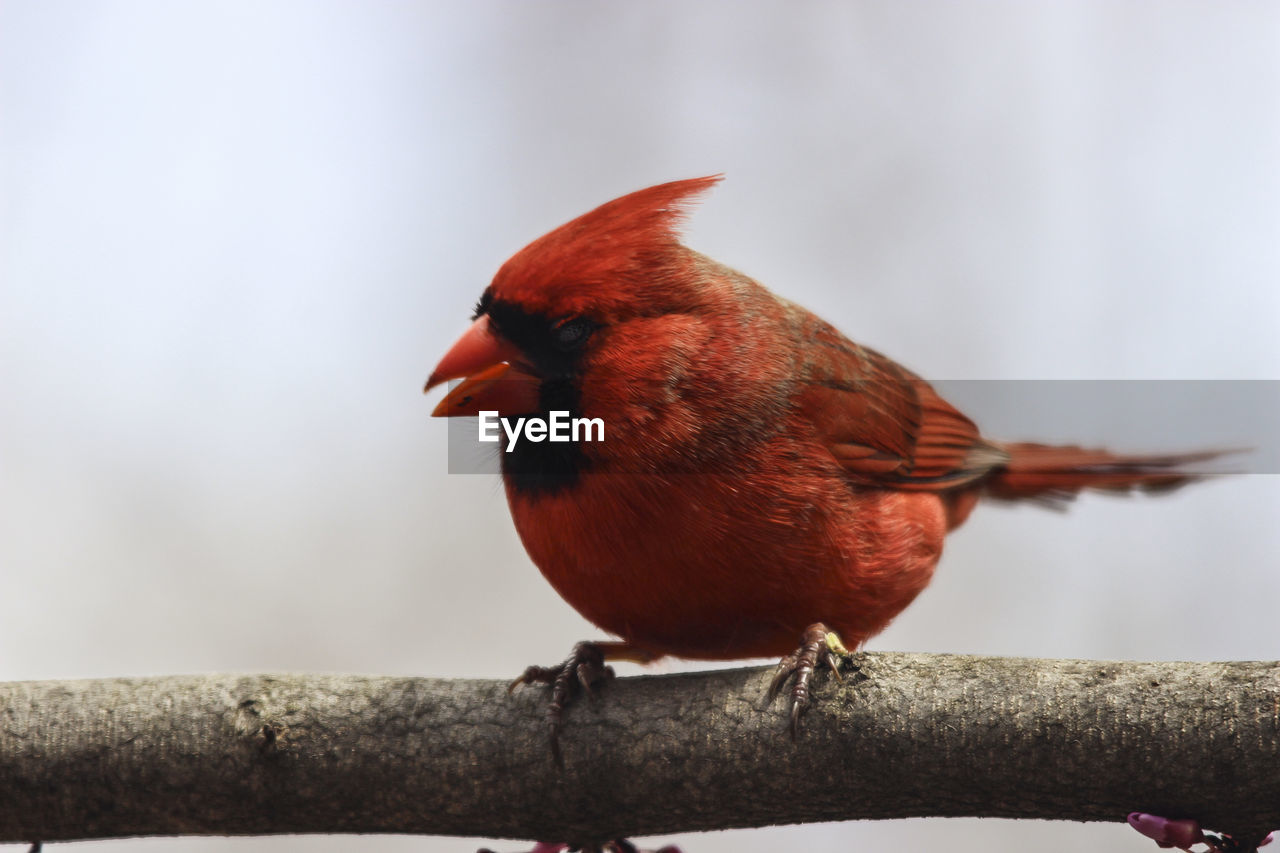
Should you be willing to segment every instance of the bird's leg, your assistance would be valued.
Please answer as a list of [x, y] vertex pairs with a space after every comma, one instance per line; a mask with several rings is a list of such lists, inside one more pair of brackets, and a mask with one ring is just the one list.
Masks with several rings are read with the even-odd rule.
[[624, 642], [595, 642], [585, 641], [575, 644], [569, 656], [561, 663], [552, 667], [530, 666], [509, 685], [508, 692], [523, 684], [544, 684], [552, 687], [552, 698], [546, 712], [546, 718], [550, 732], [550, 744], [552, 755], [558, 765], [564, 765], [559, 742], [565, 710], [580, 688], [591, 699], [595, 698], [594, 689], [615, 678], [614, 668], [604, 663], [606, 658], [646, 663], [655, 660], [657, 656]]
[[810, 681], [818, 666], [826, 666], [839, 681], [841, 660], [850, 654], [836, 633], [830, 630], [822, 623], [814, 623], [804, 630], [799, 648], [781, 659], [767, 692], [767, 699], [770, 703], [778, 696], [787, 682], [791, 681], [789, 692], [791, 702], [789, 727], [793, 741], [797, 737], [800, 718], [810, 705]]

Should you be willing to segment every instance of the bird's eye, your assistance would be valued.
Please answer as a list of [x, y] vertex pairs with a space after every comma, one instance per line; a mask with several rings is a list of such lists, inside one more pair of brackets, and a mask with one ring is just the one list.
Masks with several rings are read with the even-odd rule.
[[565, 320], [556, 325], [553, 330], [553, 337], [556, 347], [562, 351], [567, 352], [581, 348], [585, 343], [594, 329], [592, 321], [582, 317], [578, 317]]

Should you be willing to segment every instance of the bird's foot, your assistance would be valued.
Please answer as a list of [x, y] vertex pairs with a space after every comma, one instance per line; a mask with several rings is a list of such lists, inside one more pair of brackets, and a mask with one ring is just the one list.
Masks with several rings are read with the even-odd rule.
[[550, 746], [553, 757], [558, 765], [564, 765], [559, 742], [565, 710], [580, 689], [590, 698], [595, 699], [594, 689], [606, 683], [616, 677], [613, 668], [605, 664], [605, 647], [609, 645], [583, 641], [576, 644], [568, 657], [561, 663], [552, 667], [528, 666], [523, 674], [510, 684], [508, 692], [523, 684], [544, 684], [552, 687], [552, 699], [546, 711], [546, 719], [550, 732]]
[[1229, 835], [1203, 830], [1195, 819], [1171, 819], [1135, 811], [1127, 816], [1128, 823], [1136, 830], [1154, 841], [1162, 848], [1178, 848], [1185, 851], [1197, 844], [1206, 844], [1206, 853], [1243, 853], [1268, 844], [1272, 841], [1274, 833], [1268, 835], [1255, 845], [1247, 845]]
[[[681, 849], [674, 845], [666, 845], [654, 851], [641, 850], [627, 839], [616, 839], [594, 845], [571, 846], [565, 843], [554, 843], [538, 842], [529, 853], [576, 853], [682, 853]], [[486, 849], [481, 849], [476, 853], [493, 853], [493, 851]]]
[[811, 703], [810, 683], [816, 669], [824, 665], [837, 680], [841, 680], [841, 662], [849, 657], [850, 653], [835, 632], [831, 631], [822, 623], [814, 623], [803, 632], [800, 646], [795, 651], [781, 659], [767, 692], [767, 701], [772, 702], [782, 691], [787, 682], [791, 681], [789, 690], [790, 702], [789, 727], [793, 741], [797, 737], [800, 719]]

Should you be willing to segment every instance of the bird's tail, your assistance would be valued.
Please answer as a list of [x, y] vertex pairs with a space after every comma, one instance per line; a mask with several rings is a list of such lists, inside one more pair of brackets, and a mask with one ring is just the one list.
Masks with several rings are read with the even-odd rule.
[[1211, 474], [1192, 467], [1231, 452], [1219, 450], [1176, 454], [1120, 455], [1097, 449], [1029, 443], [1010, 443], [999, 445], [1009, 456], [1007, 463], [993, 471], [984, 483], [990, 496], [1005, 499], [1037, 498], [1051, 500], [1069, 498], [1085, 488], [1125, 493], [1136, 489], [1147, 492], [1169, 491]]

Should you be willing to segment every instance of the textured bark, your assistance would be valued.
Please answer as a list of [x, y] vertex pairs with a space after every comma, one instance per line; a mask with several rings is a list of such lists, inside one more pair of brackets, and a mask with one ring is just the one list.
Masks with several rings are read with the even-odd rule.
[[503, 682], [305, 675], [205, 676], [0, 684], [0, 841], [45, 841], [139, 835], [393, 832], [579, 841], [797, 822], [930, 816], [987, 816], [1119, 822], [1131, 810], [1198, 819], [1205, 827], [1257, 837], [1280, 824], [1280, 663], [1120, 663], [878, 653], [857, 656], [860, 669], [839, 683], [823, 678], [797, 744], [789, 740], [781, 707], [761, 707], [769, 668], [621, 679], [568, 712], [563, 740], [565, 767], [558, 769], [549, 755], [542, 688], [525, 688], [508, 697]]

